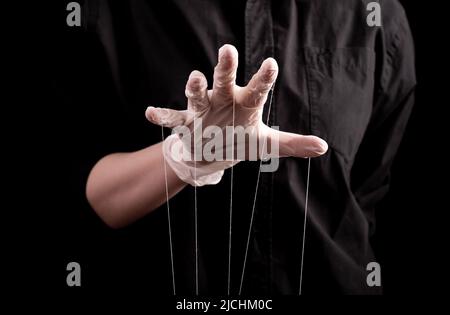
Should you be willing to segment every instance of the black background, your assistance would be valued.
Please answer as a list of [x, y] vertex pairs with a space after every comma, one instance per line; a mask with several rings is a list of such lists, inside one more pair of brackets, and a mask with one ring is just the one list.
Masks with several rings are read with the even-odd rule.
[[[124, 291], [138, 289], [149, 294], [170, 294], [170, 282], [166, 244], [161, 242], [162, 236], [145, 229], [145, 221], [121, 231], [110, 231], [86, 206], [79, 174], [86, 171], [83, 164], [83, 150], [89, 150], [89, 136], [84, 118], [87, 108], [62, 107], [57, 102], [55, 83], [59, 71], [71, 71], [82, 60], [88, 59], [90, 52], [83, 49], [83, 34], [65, 25], [65, 0], [57, 4], [48, 5], [44, 13], [46, 25], [30, 32], [26, 38], [33, 49], [45, 52], [34, 64], [38, 75], [30, 74], [32, 84], [39, 87], [32, 103], [19, 105], [25, 114], [19, 125], [26, 137], [12, 141], [19, 154], [16, 159], [20, 164], [12, 169], [10, 184], [14, 190], [8, 195], [13, 200], [7, 211], [14, 214], [14, 229], [5, 240], [13, 252], [5, 259], [12, 264], [13, 283], [19, 288], [30, 288], [39, 292], [42, 288], [70, 293], [80, 289], [66, 287], [66, 263], [77, 260], [82, 266], [82, 289], [104, 289], [121, 287]], [[439, 284], [445, 284], [447, 266], [443, 254], [447, 251], [444, 213], [448, 211], [446, 178], [444, 174], [446, 141], [444, 137], [447, 80], [444, 65], [447, 57], [445, 43], [448, 36], [445, 21], [437, 15], [446, 11], [437, 4], [429, 5], [422, 1], [402, 1], [408, 15], [415, 40], [418, 84], [415, 107], [392, 172], [392, 188], [378, 215], [378, 234], [376, 247], [383, 267], [383, 284], [386, 295], [413, 294], [425, 295], [442, 293]], [[155, 288], [148, 280], [156, 276], [167, 277], [166, 287]], [[77, 94], [77, 82], [90, 80], [88, 74], [82, 77], [73, 76], [73, 95]], [[102, 88], [102, 82], [91, 82], [93, 89]], [[35, 30], [43, 36], [32, 39]], [[161, 253], [156, 259], [150, 251]], [[70, 59], [66, 53], [70, 47]], [[31, 88], [21, 92], [35, 90]]]

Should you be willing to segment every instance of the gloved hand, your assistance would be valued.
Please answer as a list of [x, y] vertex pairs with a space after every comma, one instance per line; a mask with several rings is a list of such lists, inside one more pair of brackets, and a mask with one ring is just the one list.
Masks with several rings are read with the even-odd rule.
[[[273, 58], [269, 58], [264, 61], [258, 71], [245, 87], [237, 86], [235, 82], [238, 63], [238, 51], [231, 45], [224, 45], [219, 51], [218, 63], [215, 68], [213, 86], [212, 90], [207, 90], [207, 80], [201, 72], [195, 70], [191, 73], [187, 82], [185, 93], [188, 100], [188, 110], [178, 111], [171, 109], [148, 107], [146, 111], [146, 116], [149, 121], [160, 126], [173, 128], [179, 126], [184, 126], [193, 137], [180, 136], [174, 133], [163, 141], [163, 154], [168, 164], [182, 180], [194, 186], [201, 186], [207, 184], [218, 184], [223, 174], [224, 170], [239, 162], [236, 152], [222, 155], [229, 159], [209, 161], [202, 156], [195, 162], [193, 152], [202, 152], [206, 144], [201, 135], [208, 131], [208, 127], [213, 128], [217, 131], [224, 130], [229, 126], [248, 128], [252, 130], [246, 139], [227, 141], [231, 139], [219, 134], [224, 139], [222, 147], [215, 147], [215, 153], [219, 155], [223, 152], [229, 152], [233, 146], [236, 151], [245, 150], [244, 159], [249, 159], [249, 150], [246, 146], [254, 140], [258, 143], [257, 156], [261, 157], [265, 152], [264, 147], [269, 146], [274, 147], [278, 143], [278, 152], [264, 155], [264, 157], [316, 157], [325, 153], [328, 148], [326, 141], [314, 136], [307, 136], [279, 131], [269, 127], [262, 122], [262, 111], [270, 90], [276, 79], [278, 72], [278, 67], [276, 62]], [[183, 154], [187, 150], [192, 159], [180, 158]], [[195, 119], [195, 137], [194, 132], [194, 115]]]

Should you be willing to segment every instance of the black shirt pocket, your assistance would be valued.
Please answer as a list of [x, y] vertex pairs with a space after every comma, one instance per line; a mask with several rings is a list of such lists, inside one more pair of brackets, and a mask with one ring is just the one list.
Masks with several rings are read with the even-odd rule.
[[342, 155], [347, 162], [353, 161], [363, 137], [371, 115], [374, 90], [374, 75], [375, 55], [374, 51], [366, 48], [347, 48], [329, 49], [313, 47], [304, 47], [311, 118], [311, 130], [312, 134], [319, 136], [326, 140], [332, 149]]

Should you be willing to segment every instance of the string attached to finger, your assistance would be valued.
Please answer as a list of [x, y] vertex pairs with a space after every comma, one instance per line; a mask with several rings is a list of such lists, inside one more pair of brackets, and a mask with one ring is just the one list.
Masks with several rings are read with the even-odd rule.
[[[171, 270], [172, 284], [172, 288], [173, 294], [175, 297], [176, 293], [174, 266], [173, 244], [172, 238], [171, 217], [170, 213], [169, 196], [168, 184], [167, 173], [167, 168], [166, 161], [164, 156], [163, 154], [164, 168], [165, 186], [166, 202], [167, 212], [168, 228], [169, 240], [170, 260]], [[161, 133], [162, 141], [164, 141], [164, 128], [162, 124], [161, 126]]]
[[[229, 219], [229, 229], [228, 252], [228, 265], [227, 292], [228, 296], [230, 295], [231, 285], [231, 262], [232, 240], [232, 229], [233, 207], [233, 193], [234, 171], [234, 162], [231, 167], [230, 192], [230, 196]], [[233, 94], [232, 125], [232, 145], [231, 143], [232, 159], [234, 160], [235, 145], [234, 141], [235, 135], [234, 133], [235, 129], [235, 97]]]
[[[243, 286], [247, 261], [249, 246], [251, 238], [251, 234], [253, 226], [254, 216], [256, 205], [258, 191], [262, 164], [263, 160], [263, 156], [261, 156], [257, 177], [252, 209], [249, 227], [247, 235], [247, 240], [246, 244], [243, 264], [240, 281], [239, 291], [238, 295], [241, 295]], [[275, 82], [272, 86], [270, 96], [268, 109], [267, 114], [266, 125], [269, 125], [269, 121], [270, 117], [274, 91], [275, 87]], [[264, 154], [266, 142], [266, 136], [263, 142], [262, 150], [262, 154]]]
[[302, 243], [301, 250], [301, 259], [300, 272], [299, 289], [299, 293], [297, 294], [301, 295], [302, 293], [303, 274], [305, 246], [306, 232], [307, 219], [308, 209], [309, 186], [310, 180], [310, 172], [311, 158], [308, 158], [307, 175], [306, 187], [305, 206], [304, 216], [303, 233]]
[[[198, 297], [199, 293], [199, 257], [198, 234], [198, 226], [197, 191], [197, 183], [194, 187], [194, 227], [195, 241], [194, 239], [195, 245], [195, 293]], [[196, 113], [194, 113], [193, 123], [194, 125], [194, 178], [196, 184], [197, 182], [197, 150], [196, 135], [197, 131], [196, 118]]]

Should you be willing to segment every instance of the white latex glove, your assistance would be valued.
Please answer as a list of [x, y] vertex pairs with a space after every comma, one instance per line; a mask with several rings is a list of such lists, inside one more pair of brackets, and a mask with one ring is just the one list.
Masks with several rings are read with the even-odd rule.
[[[278, 156], [270, 155], [270, 157], [316, 157], [325, 153], [329, 147], [325, 141], [315, 136], [307, 136], [279, 131], [271, 128], [264, 124], [262, 120], [263, 107], [266, 101], [270, 90], [276, 79], [278, 72], [278, 66], [274, 58], [269, 58], [264, 61], [258, 71], [245, 87], [236, 86], [235, 82], [238, 63], [238, 53], [233, 45], [224, 45], [219, 51], [218, 63], [214, 71], [214, 80], [212, 90], [207, 90], [207, 80], [201, 72], [195, 70], [191, 73], [187, 82], [185, 94], [188, 100], [188, 109], [183, 111], [161, 108], [147, 107], [146, 116], [149, 121], [160, 126], [173, 128], [181, 125], [188, 127], [192, 135], [190, 141], [183, 141], [178, 134], [173, 134], [164, 140], [163, 153], [168, 164], [182, 180], [194, 186], [201, 186], [207, 184], [218, 184], [225, 170], [240, 161], [235, 158], [221, 161], [191, 160], [180, 159], [181, 150], [186, 149], [193, 154], [193, 146], [197, 144], [197, 152], [202, 150], [206, 143], [201, 137], [194, 137], [194, 114], [198, 133], [200, 136], [199, 120], [204, 131], [208, 126], [217, 126], [224, 130], [228, 126], [233, 126], [233, 102], [234, 104], [234, 126], [250, 127], [254, 128], [251, 137], [256, 137], [259, 144], [258, 151], [258, 158], [262, 153], [262, 149], [273, 141], [278, 141], [279, 147]], [[225, 152], [234, 144], [234, 148], [245, 143], [224, 141], [221, 150]]]

